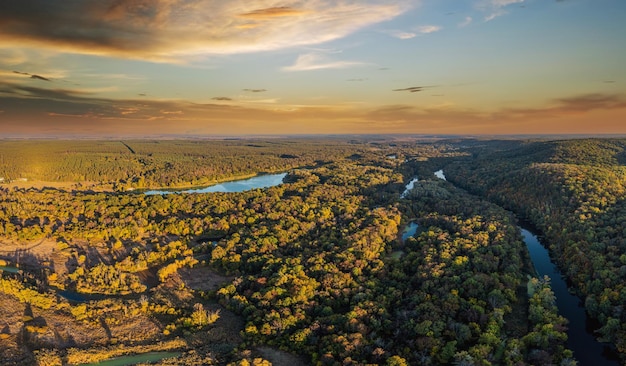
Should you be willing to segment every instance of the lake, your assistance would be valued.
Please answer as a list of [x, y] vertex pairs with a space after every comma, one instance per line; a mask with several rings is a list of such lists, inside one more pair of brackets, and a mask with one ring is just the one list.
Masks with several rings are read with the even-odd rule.
[[143, 192], [147, 195], [160, 195], [176, 193], [202, 193], [225, 192], [241, 192], [254, 189], [271, 187], [279, 185], [283, 183], [283, 179], [286, 177], [287, 173], [281, 173], [277, 174], [273, 174], [261, 175], [251, 178], [221, 183], [202, 188], [163, 190], [150, 190]]
[[591, 321], [587, 315], [580, 298], [570, 293], [566, 283], [556, 265], [552, 263], [548, 250], [543, 246], [536, 235], [526, 229], [522, 229], [522, 234], [536, 271], [540, 277], [547, 275], [551, 280], [551, 287], [555, 294], [559, 314], [569, 320], [567, 347], [572, 350], [577, 361], [580, 366], [591, 365], [599, 366], [608, 365], [618, 365], [617, 356], [607, 344], [602, 344], [595, 339], [593, 332], [599, 325], [591, 327]]

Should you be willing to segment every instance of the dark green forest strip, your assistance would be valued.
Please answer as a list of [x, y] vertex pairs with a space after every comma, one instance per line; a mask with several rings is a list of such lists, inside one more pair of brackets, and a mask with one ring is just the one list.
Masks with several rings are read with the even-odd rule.
[[122, 141], [120, 141], [132, 154], [136, 154], [136, 152], [126, 143]]

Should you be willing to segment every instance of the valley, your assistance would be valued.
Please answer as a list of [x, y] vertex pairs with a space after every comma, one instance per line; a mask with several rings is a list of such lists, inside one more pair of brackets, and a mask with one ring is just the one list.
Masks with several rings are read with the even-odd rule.
[[[582, 300], [595, 328], [580, 330], [609, 350], [604, 364], [619, 364], [625, 355], [626, 315], [622, 308], [626, 294], [626, 261], [624, 200], [626, 141], [617, 139], [547, 140], [427, 139], [371, 135], [367, 137], [216, 140], [52, 141], [0, 141], [0, 272], [0, 339], [0, 356], [7, 364], [80, 365], [110, 360], [124, 365], [124, 358], [145, 354], [154, 360], [127, 359], [129, 363], [256, 365], [414, 364], [521, 365], [589, 365], [572, 341], [554, 282], [545, 280], [530, 255], [518, 224], [524, 220], [538, 229], [571, 289]], [[241, 189], [218, 191], [196, 189], [260, 175], [261, 186], [239, 184]]]

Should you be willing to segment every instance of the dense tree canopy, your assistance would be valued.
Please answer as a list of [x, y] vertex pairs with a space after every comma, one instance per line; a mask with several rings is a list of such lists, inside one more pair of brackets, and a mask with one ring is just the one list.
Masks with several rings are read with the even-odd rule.
[[[19, 274], [3, 274], [0, 292], [37, 309], [51, 310], [91, 329], [109, 329], [133, 318], [154, 320], [159, 333], [137, 338], [108, 336], [106, 346], [146, 344], [181, 338], [197, 353], [180, 356], [189, 361], [216, 354], [217, 363], [244, 363], [258, 358], [244, 351], [266, 345], [302, 355], [317, 364], [473, 364], [572, 364], [571, 352], [564, 348], [566, 320], [558, 316], [549, 281], [528, 277], [534, 273], [513, 215], [502, 208], [432, 176], [444, 163], [461, 162], [445, 169], [451, 179], [488, 198], [520, 196], [508, 206], [544, 224], [575, 214], [584, 231], [571, 231], [590, 240], [584, 250], [611, 238], [617, 241], [624, 234], [606, 225], [619, 217], [618, 204], [623, 176], [614, 165], [620, 150], [591, 161], [605, 165], [579, 165], [564, 162], [569, 155], [559, 143], [494, 142], [487, 157], [476, 142], [421, 143], [414, 141], [385, 141], [374, 138], [357, 140], [198, 141], [46, 142], [39, 145], [9, 141], [0, 142], [0, 172], [10, 179], [28, 178], [50, 181], [99, 182], [87, 188], [15, 188], [9, 183], [0, 188], [0, 232], [2, 257], [21, 266]], [[599, 316], [606, 313], [602, 336], [620, 334], [623, 319], [616, 309], [623, 280], [613, 270], [626, 264], [622, 250], [609, 249], [608, 242], [596, 249], [599, 263], [580, 263], [606, 272], [589, 272], [600, 292], [587, 300]], [[194, 185], [271, 171], [289, 171], [284, 185], [235, 193], [146, 195], [138, 191], [120, 192], [129, 188]], [[241, 319], [241, 331], [232, 348], [209, 348], [201, 339], [234, 313]], [[68, 361], [75, 352], [33, 332], [29, 341]], [[222, 281], [214, 287], [190, 285], [186, 273], [216, 276]], [[415, 235], [403, 241], [400, 234], [410, 221], [420, 225]], [[78, 293], [91, 301], [72, 303], [61, 296], [63, 290]], [[538, 192], [522, 189], [513, 176], [539, 186]], [[403, 193], [405, 184], [417, 174], [420, 179], [409, 193]], [[20, 150], [29, 151], [21, 167], [17, 162]], [[479, 172], [493, 172], [488, 183]], [[513, 153], [510, 149], [528, 149], [527, 154]], [[603, 144], [598, 151], [613, 150]], [[493, 159], [493, 168], [484, 163]]]
[[626, 302], [626, 193], [625, 140], [611, 139], [587, 139], [545, 142], [539, 141], [513, 144], [506, 146], [490, 146], [471, 149], [474, 158], [452, 163], [445, 168], [450, 180], [509, 208], [528, 220], [543, 233], [557, 262], [574, 286], [575, 290], [584, 298], [585, 306], [590, 315], [599, 320], [601, 327], [596, 331], [602, 340], [615, 343], [621, 353], [626, 355], [626, 313], [622, 310]]

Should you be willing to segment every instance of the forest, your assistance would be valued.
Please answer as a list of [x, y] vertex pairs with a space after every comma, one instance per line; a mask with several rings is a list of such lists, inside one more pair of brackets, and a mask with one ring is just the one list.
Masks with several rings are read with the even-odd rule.
[[[0, 140], [0, 318], [0, 357], [9, 365], [79, 365], [138, 354], [165, 352], [159, 364], [220, 365], [577, 365], [574, 352], [566, 347], [568, 320], [559, 314], [549, 279], [537, 277], [517, 224], [521, 218], [533, 224], [547, 240], [552, 255], [583, 300], [588, 313], [598, 321], [597, 337], [626, 355], [626, 313], [626, 257], [624, 196], [626, 140], [545, 140], [422, 139], [406, 137], [357, 137], [218, 140], [52, 141]], [[145, 195], [144, 189], [196, 187], [273, 172], [288, 173], [282, 185], [239, 192]], [[437, 179], [433, 173], [443, 168], [448, 181]], [[410, 224], [418, 226], [413, 236], [402, 233]], [[418, 177], [410, 190], [405, 184]]]
[[614, 343], [621, 354], [626, 353], [626, 314], [623, 310], [626, 298], [626, 206], [624, 201], [626, 184], [626, 140], [614, 139], [585, 139], [575, 140], [528, 142], [518, 142], [514, 144], [495, 144], [486, 148], [477, 145], [468, 150], [473, 158], [450, 163], [446, 168], [451, 180], [470, 191], [485, 197], [515, 212], [538, 228], [550, 244], [551, 253], [572, 285], [572, 289], [583, 299], [586, 311], [601, 324], [596, 334], [604, 341]]

